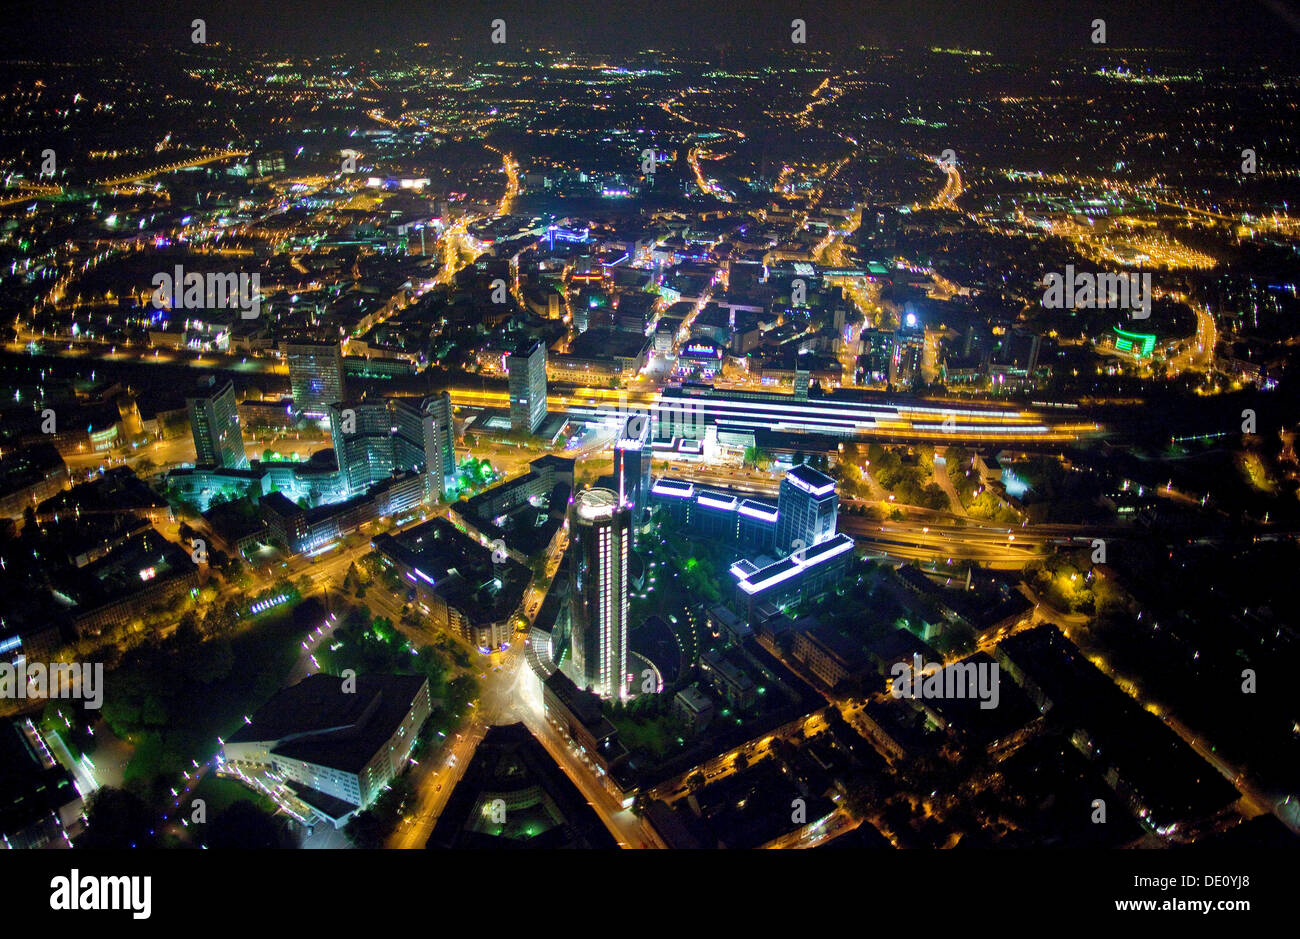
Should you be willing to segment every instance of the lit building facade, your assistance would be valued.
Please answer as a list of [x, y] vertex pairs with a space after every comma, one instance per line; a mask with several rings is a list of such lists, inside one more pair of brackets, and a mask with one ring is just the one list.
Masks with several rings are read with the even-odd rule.
[[540, 342], [533, 342], [523, 346], [507, 358], [509, 398], [512, 430], [528, 434], [535, 433], [545, 420], [547, 411], [546, 347]]
[[426, 474], [426, 497], [439, 498], [443, 496], [448, 479], [454, 475], [454, 432], [449, 394], [445, 392], [417, 402], [413, 399], [373, 399], [350, 404], [332, 403], [328, 409], [332, 438], [340, 472], [350, 494], [360, 493], [395, 473], [412, 472]]
[[816, 545], [835, 535], [837, 522], [838, 498], [834, 479], [802, 463], [794, 467], [787, 473], [780, 486], [777, 513], [776, 545], [779, 550], [787, 552]]
[[614, 474], [619, 486], [620, 501], [631, 507], [634, 528], [642, 522], [649, 507], [651, 480], [652, 451], [650, 447], [650, 434], [651, 426], [648, 417], [634, 416], [626, 422], [615, 444], [614, 453]]
[[614, 492], [606, 489], [590, 489], [578, 493], [570, 510], [570, 608], [573, 642], [572, 670], [575, 683], [606, 698], [626, 696], [628, 688], [628, 572], [631, 513]]
[[357, 811], [370, 805], [393, 779], [405, 771], [420, 731], [433, 709], [427, 677], [368, 673], [357, 677], [354, 693], [341, 693], [338, 678], [320, 673], [280, 691], [223, 744], [216, 772], [246, 780], [266, 774], [284, 781], [299, 802], [314, 810], [316, 815], [341, 828]]
[[345, 399], [344, 376], [341, 346], [336, 342], [295, 341], [282, 343], [281, 351], [288, 364], [294, 411], [300, 415], [317, 418], [326, 416], [329, 405]]
[[198, 465], [248, 470], [249, 464], [244, 448], [237, 402], [233, 382], [228, 380], [218, 385], [214, 380], [187, 398], [187, 405]]
[[446, 493], [448, 485], [455, 475], [455, 432], [450, 395], [447, 391], [425, 398], [421, 406], [421, 420], [423, 425], [424, 463], [427, 476], [428, 494], [430, 498], [442, 498]]

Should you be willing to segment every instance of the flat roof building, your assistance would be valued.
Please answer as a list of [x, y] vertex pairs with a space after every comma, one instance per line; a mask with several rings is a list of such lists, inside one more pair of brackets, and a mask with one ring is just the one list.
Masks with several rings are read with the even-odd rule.
[[297, 797], [340, 828], [354, 812], [369, 805], [390, 780], [403, 772], [418, 735], [432, 708], [427, 679], [423, 676], [368, 674], [356, 676], [351, 686], [335, 675], [317, 674], [277, 693], [224, 743], [221, 755], [224, 773], [237, 769], [243, 774], [272, 773], [293, 783]]
[[2, 721], [0, 725], [0, 849], [30, 849], [50, 846], [71, 847], [71, 839], [79, 834], [82, 828], [83, 799], [70, 772], [59, 764], [51, 755], [38, 729], [28, 722]]
[[371, 542], [383, 562], [394, 567], [415, 593], [415, 603], [427, 617], [430, 627], [447, 629], [480, 649], [495, 651], [509, 644], [532, 571], [508, 555], [495, 557], [493, 550], [463, 532], [446, 518], [436, 518], [395, 535], [382, 534]]
[[294, 411], [301, 415], [318, 418], [326, 416], [328, 405], [345, 399], [343, 358], [340, 342], [319, 342], [307, 340], [293, 340], [280, 343], [280, 351], [288, 363]]
[[68, 487], [70, 481], [66, 465], [58, 450], [53, 444], [46, 442], [24, 447], [0, 459], [0, 518], [22, 519], [26, 508], [54, 496]]
[[536, 432], [546, 418], [547, 402], [546, 346], [537, 340], [519, 347], [507, 359], [510, 411], [512, 431], [531, 435]]
[[791, 552], [812, 547], [832, 537], [836, 532], [838, 505], [835, 480], [805, 464], [799, 464], [787, 472], [780, 485], [777, 512], [776, 547], [783, 552]]

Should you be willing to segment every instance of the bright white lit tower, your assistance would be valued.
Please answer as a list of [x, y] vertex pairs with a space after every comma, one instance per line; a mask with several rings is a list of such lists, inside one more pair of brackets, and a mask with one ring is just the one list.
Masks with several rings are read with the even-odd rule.
[[607, 489], [589, 489], [578, 493], [570, 508], [570, 610], [572, 625], [573, 657], [572, 676], [576, 684], [607, 698], [627, 697], [630, 681], [627, 669], [629, 599], [628, 594], [628, 567], [631, 531], [631, 511], [627, 505], [621, 504], [617, 493]]

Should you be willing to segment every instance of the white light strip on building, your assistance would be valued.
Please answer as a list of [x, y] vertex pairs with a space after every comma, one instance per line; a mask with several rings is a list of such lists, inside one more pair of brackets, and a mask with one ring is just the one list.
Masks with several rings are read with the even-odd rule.
[[790, 482], [798, 488], [814, 496], [822, 496], [833, 492], [835, 488], [835, 484], [833, 481], [823, 486], [818, 487], [814, 487], [791, 472], [786, 475], [785, 479]]
[[[789, 579], [805, 571], [820, 565], [833, 558], [853, 549], [854, 543], [851, 538], [841, 535], [836, 537], [843, 540], [834, 543], [834, 547], [826, 550], [814, 558], [801, 560], [793, 555], [778, 564], [791, 564], [787, 569], [756, 582], [743, 580], [738, 585], [749, 594], [753, 594]], [[763, 571], [755, 572], [761, 576]]]
[[1014, 420], [1023, 420], [1023, 412], [948, 407], [948, 408], [906, 404], [893, 405], [862, 402], [829, 402], [824, 406], [773, 401], [755, 401], [726, 397], [662, 397], [652, 405], [652, 409], [676, 411], [686, 408], [702, 410], [711, 409], [715, 411], [728, 408], [797, 414], [846, 417], [856, 421], [884, 419], [901, 419], [910, 414], [935, 414], [957, 418], [977, 416]]
[[778, 515], [776, 510], [764, 510], [748, 503], [742, 503], [739, 507], [738, 512], [762, 521], [773, 522], [777, 520]]
[[694, 485], [689, 483], [666, 480], [659, 480], [652, 488], [652, 494], [682, 498], [688, 498], [694, 495]]

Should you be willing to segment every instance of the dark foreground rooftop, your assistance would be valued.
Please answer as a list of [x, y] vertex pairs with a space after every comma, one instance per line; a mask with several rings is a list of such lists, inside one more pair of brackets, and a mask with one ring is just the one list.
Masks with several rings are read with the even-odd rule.
[[522, 723], [489, 728], [457, 785], [426, 846], [439, 849], [555, 849], [559, 848], [614, 849], [618, 845], [587, 801]]

